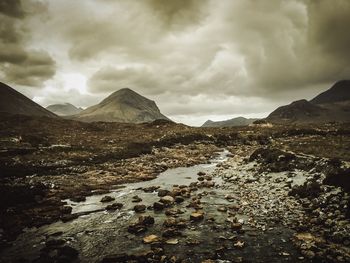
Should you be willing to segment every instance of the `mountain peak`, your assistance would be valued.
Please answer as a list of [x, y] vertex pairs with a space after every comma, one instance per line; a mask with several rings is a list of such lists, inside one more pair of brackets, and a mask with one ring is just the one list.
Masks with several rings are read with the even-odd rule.
[[117, 91], [116, 91], [110, 95], [97, 105], [87, 108], [77, 115], [77, 120], [90, 121], [125, 122], [133, 123], [150, 122], [159, 119], [164, 119], [169, 120], [160, 111], [155, 102], [141, 95], [129, 88], [123, 88]]
[[336, 82], [331, 88], [320, 94], [311, 100], [310, 101], [311, 103], [316, 104], [324, 104], [338, 102], [350, 100], [350, 80], [343, 80]]

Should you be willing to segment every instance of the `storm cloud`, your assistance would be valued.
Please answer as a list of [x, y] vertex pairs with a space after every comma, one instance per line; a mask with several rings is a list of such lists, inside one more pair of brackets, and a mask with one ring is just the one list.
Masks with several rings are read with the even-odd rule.
[[[20, 1], [18, 0], [5, 0], [0, 3], [0, 75], [3, 79], [3, 81], [12, 84], [34, 87], [42, 87], [44, 82], [54, 76], [56, 68], [55, 67], [55, 62], [46, 50], [41, 50], [31, 49], [27, 47], [28, 41], [28, 35], [31, 29], [26, 28], [26, 14]], [[28, 5], [29, 10], [31, 10], [31, 5]]]
[[[199, 124], [209, 118], [217, 120], [241, 115], [262, 117], [279, 105], [303, 98], [308, 99], [331, 86], [336, 80], [350, 78], [350, 35], [347, 28], [350, 23], [350, 1], [344, 0], [276, 0], [266, 1], [244, 0], [174, 0], [170, 1], [154, 0], [135, 1], [111, 0], [43, 1], [30, 0], [26, 1], [5, 1], [0, 5], [1, 13], [0, 69], [4, 80], [19, 85], [21, 90], [35, 86], [40, 88], [31, 90], [32, 97], [40, 97], [43, 104], [53, 101], [50, 95], [61, 90], [75, 90], [82, 97], [73, 98], [67, 93], [66, 101], [85, 107], [98, 102], [109, 94], [121, 88], [128, 87], [156, 101], [163, 113], [174, 119], [190, 124]], [[70, 81], [65, 79], [68, 73], [80, 76]]]

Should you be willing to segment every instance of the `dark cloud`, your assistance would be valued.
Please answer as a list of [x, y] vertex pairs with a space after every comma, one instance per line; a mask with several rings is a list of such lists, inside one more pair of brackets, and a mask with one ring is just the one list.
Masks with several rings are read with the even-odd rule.
[[[0, 48], [0, 69], [5, 77], [18, 82], [37, 85], [51, 78], [46, 87], [58, 91], [64, 87], [57, 85], [67, 73], [73, 72], [84, 77], [79, 82], [79, 91], [91, 95], [89, 101], [95, 96], [97, 102], [105, 95], [123, 87], [129, 87], [155, 100], [166, 114], [184, 119], [187, 114], [193, 117], [262, 114], [271, 111], [277, 106], [300, 98], [310, 98], [328, 87], [337, 80], [350, 77], [350, 35], [347, 28], [350, 23], [350, 0], [271, 0], [267, 1], [245, 0], [174, 0], [114, 1], [75, 0], [45, 1], [28, 0], [23, 2], [7, 1], [0, 17]], [[39, 59], [29, 52], [32, 48], [48, 51]]]
[[110, 93], [111, 91], [115, 91], [122, 88], [129, 87], [137, 90], [141, 92], [147, 91], [148, 94], [153, 94], [152, 90], [157, 91], [154, 93], [159, 94], [159, 77], [155, 75], [155, 73], [144, 67], [130, 67], [117, 69], [112, 67], [104, 67], [95, 73], [90, 79], [88, 84], [90, 88], [90, 91], [97, 93]]
[[56, 70], [56, 66], [55, 62], [47, 52], [41, 51], [28, 51], [26, 59], [17, 63], [8, 64], [3, 67], [3, 71], [5, 75], [8, 82], [16, 84], [25, 86], [38, 87], [42, 86], [43, 82], [51, 78], [55, 75]]
[[[13, 0], [4, 0], [0, 2], [0, 73], [3, 78], [3, 81], [13, 84], [36, 87], [42, 87], [43, 82], [54, 76], [56, 68], [55, 62], [50, 55], [46, 51], [32, 50], [27, 47], [28, 42], [28, 38], [26, 35], [28, 31], [26, 27], [27, 17], [24, 16], [25, 12], [21, 3], [21, 1]], [[31, 8], [41, 6], [33, 2], [33, 5], [27, 3], [28, 13], [37, 13]]]
[[0, 13], [4, 14], [8, 16], [15, 17], [22, 17], [24, 16], [24, 12], [22, 8], [21, 1], [22, 0], [1, 0], [0, 3]]
[[145, 2], [148, 7], [150, 7], [151, 13], [157, 15], [162, 23], [169, 27], [173, 29], [184, 29], [186, 26], [195, 25], [201, 21], [206, 16], [208, 11], [206, 7], [207, 7], [208, 0], [197, 1], [199, 0], [175, 0], [171, 1], [157, 0], [146, 0]]

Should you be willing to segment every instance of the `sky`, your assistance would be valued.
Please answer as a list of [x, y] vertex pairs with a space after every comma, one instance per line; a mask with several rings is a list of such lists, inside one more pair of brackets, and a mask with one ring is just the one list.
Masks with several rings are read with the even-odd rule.
[[0, 0], [0, 80], [26, 95], [43, 106], [68, 102], [83, 108], [96, 104], [114, 91], [127, 87], [155, 101], [163, 114], [176, 121], [191, 125], [200, 125], [208, 119], [223, 120], [239, 116], [252, 117], [265, 117], [277, 107], [299, 99], [310, 99], [331, 86], [337, 80], [350, 78], [350, 0], [137, 0]]

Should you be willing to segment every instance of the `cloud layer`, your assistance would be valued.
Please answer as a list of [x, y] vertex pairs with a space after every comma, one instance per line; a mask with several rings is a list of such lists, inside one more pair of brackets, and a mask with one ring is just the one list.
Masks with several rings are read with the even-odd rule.
[[[58, 90], [74, 90], [82, 96], [72, 98], [67, 91], [66, 101], [85, 107], [95, 99], [96, 103], [110, 93], [127, 86], [156, 101], [163, 112], [172, 118], [192, 124], [198, 124], [209, 117], [218, 119], [240, 115], [253, 116], [262, 116], [277, 106], [296, 99], [312, 97], [338, 80], [350, 77], [350, 36], [347, 28], [350, 23], [350, 0], [289, 0], [256, 1], [252, 0], [204, 0], [182, 0], [164, 1], [160, 0], [128, 1], [97, 0], [21, 1], [5, 0], [0, 5], [0, 75], [11, 84], [16, 84], [33, 96], [40, 97], [43, 104], [51, 102], [53, 98], [44, 98]], [[86, 80], [69, 86], [61, 86], [65, 81], [64, 76], [71, 73], [80, 74]], [[80, 98], [89, 98], [85, 102]]]

